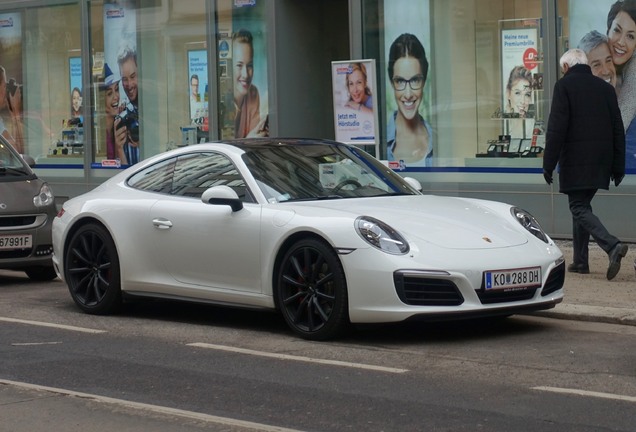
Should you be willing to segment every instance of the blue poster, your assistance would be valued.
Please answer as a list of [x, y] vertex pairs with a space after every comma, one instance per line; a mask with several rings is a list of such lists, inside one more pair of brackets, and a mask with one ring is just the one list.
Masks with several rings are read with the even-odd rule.
[[208, 113], [208, 73], [207, 50], [192, 50], [188, 52], [188, 67], [189, 89], [190, 111], [190, 117], [194, 123], [198, 123], [202, 124], [207, 121]]
[[69, 57], [69, 81], [70, 89], [69, 93], [70, 97], [70, 104], [71, 118], [77, 118], [82, 119], [82, 104], [83, 100], [82, 85], [81, 57]]

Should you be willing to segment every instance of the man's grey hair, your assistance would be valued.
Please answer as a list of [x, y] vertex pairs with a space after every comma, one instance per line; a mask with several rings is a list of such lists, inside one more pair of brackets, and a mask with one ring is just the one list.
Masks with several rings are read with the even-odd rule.
[[565, 66], [571, 67], [578, 64], [587, 64], [588, 62], [587, 56], [583, 50], [578, 48], [574, 48], [567, 51], [561, 56], [560, 61], [561, 70], [564, 70]]
[[607, 36], [595, 30], [592, 30], [584, 35], [579, 42], [578, 48], [582, 50], [587, 54], [588, 54], [602, 44], [609, 44], [609, 40]]
[[125, 62], [130, 59], [133, 59], [135, 64], [137, 64], [137, 60], [136, 51], [131, 45], [125, 44], [120, 50], [117, 59], [117, 63], [118, 63], [120, 67]]

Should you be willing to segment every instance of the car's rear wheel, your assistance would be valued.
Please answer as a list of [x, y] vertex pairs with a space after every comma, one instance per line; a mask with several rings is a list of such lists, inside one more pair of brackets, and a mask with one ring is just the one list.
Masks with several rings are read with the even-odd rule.
[[298, 241], [284, 254], [278, 273], [276, 291], [278, 305], [289, 327], [304, 339], [321, 340], [332, 338], [342, 333], [349, 326], [348, 307], [348, 296], [344, 271], [336, 253], [330, 246], [319, 240], [310, 238]]
[[89, 224], [81, 227], [73, 235], [69, 243], [64, 262], [65, 268], [64, 272], [71, 296], [75, 302], [83, 311], [93, 314], [108, 314], [116, 311], [121, 304], [121, 291], [119, 259], [114, 242], [106, 229], [96, 224]]
[[55, 279], [57, 275], [53, 267], [39, 266], [35, 266], [33, 267], [29, 267], [24, 270], [29, 279], [36, 281], [49, 281]]

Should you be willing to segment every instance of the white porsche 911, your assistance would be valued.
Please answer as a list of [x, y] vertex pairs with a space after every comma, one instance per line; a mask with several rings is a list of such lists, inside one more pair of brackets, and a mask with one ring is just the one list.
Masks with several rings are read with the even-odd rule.
[[551, 308], [563, 299], [565, 264], [561, 251], [526, 210], [498, 202], [421, 194], [417, 180], [403, 178], [357, 147], [325, 140], [269, 138], [194, 145], [157, 155], [123, 171], [91, 191], [66, 202], [53, 223], [54, 264], [77, 306], [89, 314], [112, 314], [129, 296], [175, 299], [280, 311], [291, 329], [303, 338], [321, 340], [335, 337], [351, 323], [380, 323], [416, 319], [439, 320], [511, 314]]

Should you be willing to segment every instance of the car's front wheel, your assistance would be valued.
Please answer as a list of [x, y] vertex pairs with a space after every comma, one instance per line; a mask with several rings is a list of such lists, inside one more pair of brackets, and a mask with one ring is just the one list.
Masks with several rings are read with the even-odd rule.
[[329, 245], [317, 239], [308, 238], [298, 241], [287, 251], [282, 260], [277, 277], [276, 295], [278, 304], [287, 323], [294, 332], [306, 339], [321, 340], [332, 338], [342, 333], [349, 326], [348, 305], [348, 296], [344, 271], [336, 253]]
[[94, 224], [87, 224], [78, 229], [71, 237], [66, 253], [64, 264], [64, 274], [72, 297], [76, 304], [85, 312], [93, 314], [106, 314], [114, 312], [121, 304], [120, 266], [118, 256], [114, 242], [106, 229], [100, 225]]

